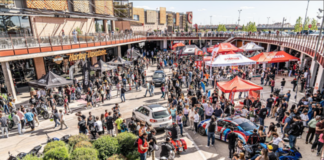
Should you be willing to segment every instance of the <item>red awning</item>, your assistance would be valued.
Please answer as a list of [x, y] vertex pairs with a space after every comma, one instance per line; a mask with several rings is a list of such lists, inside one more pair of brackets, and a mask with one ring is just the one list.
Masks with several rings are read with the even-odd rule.
[[218, 53], [224, 53], [232, 51], [235, 52], [243, 52], [244, 50], [238, 48], [233, 45], [234, 44], [228, 43], [221, 43], [220, 42], [219, 47]]
[[195, 54], [195, 55], [202, 56], [206, 55], [208, 53], [201, 51], [203, 50], [198, 50], [200, 51], [196, 51]]
[[258, 63], [256, 64], [263, 63], [276, 63], [280, 62], [295, 61], [299, 61], [299, 58], [293, 56], [283, 51], [280, 51], [276, 52], [263, 52], [257, 55], [250, 58], [250, 59], [255, 61]]
[[264, 88], [255, 84], [250, 81], [244, 80], [237, 76], [235, 78], [230, 81], [224, 82], [218, 82], [217, 85], [221, 90], [222, 92], [226, 93], [230, 93], [234, 87], [235, 88], [233, 91], [233, 92], [237, 92], [250, 91], [261, 90]]
[[185, 45], [184, 44], [180, 42], [181, 43], [174, 44], [172, 47], [172, 49], [175, 49], [177, 47], [184, 47]]
[[207, 52], [210, 53], [212, 53], [213, 49], [219, 46], [219, 44], [217, 44], [213, 46], [207, 48]]

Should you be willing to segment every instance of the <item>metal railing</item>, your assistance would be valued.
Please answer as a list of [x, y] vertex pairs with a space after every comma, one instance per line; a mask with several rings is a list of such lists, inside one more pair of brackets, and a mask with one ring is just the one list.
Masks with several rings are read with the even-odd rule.
[[[238, 34], [222, 32], [215, 33], [197, 32], [178, 32], [174, 33], [164, 32], [147, 32], [138, 31], [130, 33], [93, 33], [73, 35], [57, 36], [43, 36], [36, 38], [35, 36], [13, 37], [14, 36], [4, 37], [0, 37], [0, 52], [3, 50], [12, 50], [28, 48], [43, 47], [51, 47], [71, 45], [83, 45], [83, 47], [92, 46], [102, 43], [98, 45], [107, 45], [142, 40], [149, 38], [151, 40], [164, 38], [189, 37], [196, 39], [199, 39], [199, 37], [207, 37], [203, 39], [211, 38], [212, 39], [226, 40], [231, 38], [231, 42], [237, 40], [256, 41], [254, 42], [268, 43], [291, 48], [304, 52], [312, 56], [315, 54], [315, 49], [317, 42], [318, 36], [306, 35], [292, 35], [284, 36], [286, 35], [264, 34], [253, 34], [249, 35], [245, 34]], [[323, 55], [324, 43], [324, 36], [320, 38], [318, 53], [319, 55]]]

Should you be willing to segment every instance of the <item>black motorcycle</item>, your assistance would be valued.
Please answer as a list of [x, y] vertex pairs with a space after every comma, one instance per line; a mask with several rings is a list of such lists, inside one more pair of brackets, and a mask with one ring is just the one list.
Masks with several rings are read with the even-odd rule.
[[42, 146], [39, 145], [39, 146], [34, 147], [31, 151], [27, 153], [23, 152], [20, 153], [16, 156], [14, 156], [8, 152], [9, 156], [8, 160], [20, 160], [24, 158], [24, 157], [28, 155], [39, 156], [38, 152], [39, 152], [42, 147]]
[[49, 113], [47, 109], [47, 107], [45, 103], [42, 102], [36, 106], [36, 108], [38, 115], [41, 115], [45, 120], [49, 118]]
[[60, 94], [56, 94], [55, 93], [54, 98], [58, 106], [63, 106], [64, 104], [64, 99], [62, 95]]

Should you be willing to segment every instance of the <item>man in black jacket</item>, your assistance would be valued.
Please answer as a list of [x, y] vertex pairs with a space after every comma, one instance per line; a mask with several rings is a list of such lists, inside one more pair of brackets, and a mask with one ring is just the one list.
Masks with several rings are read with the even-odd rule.
[[254, 129], [253, 132], [254, 133], [249, 136], [247, 144], [255, 144], [259, 143], [259, 135], [257, 133], [257, 129]]
[[244, 101], [244, 105], [247, 106], [247, 107], [249, 111], [252, 104], [252, 101], [250, 100], [248, 96], [247, 96], [245, 100]]
[[172, 143], [171, 145], [170, 138], [166, 138], [166, 142], [162, 143], [161, 146], [161, 150], [160, 157], [162, 157], [169, 158], [169, 154], [172, 149], [175, 153], [175, 149], [173, 145]]
[[258, 97], [257, 100], [254, 101], [252, 105], [255, 109], [256, 108], [260, 109], [261, 105], [261, 103]]
[[291, 148], [295, 148], [296, 139], [302, 132], [303, 122], [302, 124], [300, 116], [294, 116], [293, 119], [294, 122], [290, 125], [290, 130], [288, 131], [289, 139], [289, 144]]
[[230, 132], [231, 131], [227, 136], [228, 142], [229, 154], [229, 158], [232, 158], [232, 156], [234, 153], [235, 144], [238, 137], [237, 134], [236, 134], [233, 132], [233, 128], [230, 128]]
[[286, 82], [284, 77], [281, 82], [281, 91], [283, 94], [283, 90]]
[[258, 116], [259, 116], [260, 124], [260, 125], [264, 126], [264, 119], [265, 119], [267, 114], [267, 110], [265, 106], [263, 105], [262, 105], [261, 109]]

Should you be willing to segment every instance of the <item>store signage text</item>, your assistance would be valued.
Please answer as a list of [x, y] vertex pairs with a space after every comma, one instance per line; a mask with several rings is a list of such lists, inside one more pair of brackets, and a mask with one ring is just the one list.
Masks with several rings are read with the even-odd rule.
[[69, 60], [69, 61], [84, 60], [88, 57], [88, 58], [100, 56], [108, 54], [106, 52], [106, 50], [101, 50], [99, 51], [94, 51], [86, 53], [73, 54], [70, 55]]

